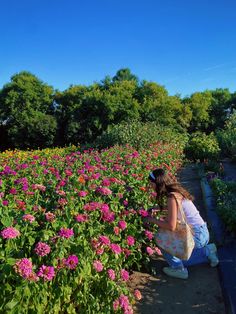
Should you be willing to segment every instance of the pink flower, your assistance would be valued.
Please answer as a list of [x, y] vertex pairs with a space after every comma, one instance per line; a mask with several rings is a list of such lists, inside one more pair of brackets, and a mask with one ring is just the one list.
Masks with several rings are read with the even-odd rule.
[[126, 200], [123, 201], [124, 206], [127, 206], [128, 205], [128, 201]]
[[127, 310], [129, 306], [130, 306], [128, 297], [122, 294], [119, 298], [119, 303], [121, 307], [123, 310]]
[[14, 195], [17, 194], [17, 190], [15, 188], [11, 188], [9, 191], [9, 193]]
[[119, 308], [119, 301], [117, 298], [113, 303], [113, 307], [114, 311], [117, 311]]
[[103, 180], [102, 183], [103, 186], [110, 186], [110, 180], [107, 178]]
[[100, 247], [102, 248], [97, 248], [96, 251], [97, 256], [98, 255], [102, 255], [104, 252], [104, 248]]
[[12, 239], [17, 237], [20, 236], [20, 232], [16, 229], [13, 227], [8, 227], [4, 229], [1, 232], [1, 236], [5, 239]]
[[154, 254], [154, 250], [150, 247], [148, 247], [147, 246], [146, 251], [148, 254], [149, 255], [153, 255]]
[[101, 272], [103, 270], [103, 266], [101, 262], [98, 260], [97, 260], [93, 262], [93, 266], [94, 268], [97, 272]]
[[87, 191], [79, 191], [78, 194], [79, 197], [86, 197], [88, 193]]
[[45, 217], [48, 222], [50, 222], [54, 221], [56, 216], [54, 216], [56, 215], [50, 212], [46, 212], [48, 213], [45, 213]]
[[49, 254], [51, 250], [50, 246], [45, 243], [41, 242], [38, 242], [36, 245], [35, 250], [34, 248], [35, 253], [39, 256], [45, 256]]
[[153, 233], [151, 231], [147, 230], [145, 230], [145, 236], [150, 240], [154, 239], [153, 238]]
[[45, 281], [50, 281], [54, 278], [55, 274], [54, 267], [52, 266], [48, 266], [42, 265], [39, 270], [37, 274], [38, 277], [42, 277], [44, 280]]
[[111, 195], [112, 193], [112, 192], [109, 188], [103, 187], [98, 187], [96, 190], [97, 193], [104, 195]]
[[140, 291], [141, 290], [135, 289], [134, 294], [134, 295], [137, 300], [141, 300], [142, 299], [142, 295]]
[[110, 239], [106, 236], [101, 236], [103, 235], [99, 236], [99, 240], [102, 244], [106, 245], [110, 245]]
[[72, 269], [75, 269], [78, 263], [78, 257], [75, 255], [71, 255], [65, 260], [65, 264], [68, 268]]
[[75, 218], [77, 222], [87, 222], [88, 220], [88, 215], [86, 214], [78, 214]]
[[121, 245], [115, 244], [111, 244], [110, 247], [113, 252], [113, 253], [118, 254], [120, 254], [122, 251], [121, 247], [119, 246]]
[[143, 217], [147, 217], [149, 215], [148, 211], [147, 211], [143, 209], [141, 209], [140, 211], [139, 209], [139, 214]]
[[120, 231], [119, 227], [115, 227], [113, 228], [115, 235], [119, 235]]
[[127, 227], [127, 223], [124, 221], [122, 220], [118, 222], [118, 225], [121, 230], [125, 230]]
[[114, 281], [116, 276], [115, 275], [115, 271], [112, 269], [108, 269], [107, 273], [110, 280]]
[[35, 217], [33, 215], [29, 214], [24, 214], [26, 215], [23, 215], [22, 219], [25, 221], [29, 221], [31, 224], [34, 220], [35, 222]]
[[74, 234], [73, 229], [63, 228], [61, 228], [58, 234], [59, 234], [60, 237], [65, 238], [69, 238], [73, 236]]
[[133, 246], [135, 244], [135, 240], [134, 237], [130, 236], [127, 236], [127, 243], [129, 246]]
[[31, 275], [32, 271], [32, 263], [29, 259], [25, 258], [22, 258], [15, 263], [14, 268], [15, 272], [19, 274], [21, 276], [26, 279]]
[[3, 206], [7, 206], [9, 202], [7, 200], [3, 200], [2, 203]]
[[127, 281], [129, 280], [129, 275], [128, 271], [127, 271], [124, 269], [122, 269], [120, 273], [122, 280]]

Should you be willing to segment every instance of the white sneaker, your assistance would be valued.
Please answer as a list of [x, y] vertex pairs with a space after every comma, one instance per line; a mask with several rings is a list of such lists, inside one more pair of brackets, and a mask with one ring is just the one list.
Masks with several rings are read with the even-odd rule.
[[208, 259], [210, 260], [210, 263], [211, 267], [214, 267], [218, 265], [219, 261], [218, 257], [217, 256], [217, 248], [215, 244], [213, 243], [209, 244], [207, 246], [208, 255]]
[[186, 268], [182, 269], [177, 269], [170, 267], [164, 267], [163, 270], [163, 272], [167, 275], [171, 277], [173, 277], [181, 279], [187, 279], [188, 277], [188, 270]]

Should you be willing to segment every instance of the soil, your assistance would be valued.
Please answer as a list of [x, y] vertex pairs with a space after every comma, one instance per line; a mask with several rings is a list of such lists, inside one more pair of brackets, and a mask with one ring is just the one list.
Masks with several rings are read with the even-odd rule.
[[[162, 268], [167, 265], [162, 257], [156, 257], [151, 263], [156, 269], [156, 275], [154, 276], [148, 273], [138, 272], [134, 272], [130, 277], [130, 281], [129, 285], [131, 290], [138, 289], [142, 292], [142, 299], [136, 303], [135, 310], [135, 314], [149, 314], [160, 313], [167, 314], [171, 313], [180, 314], [198, 314], [213, 313], [222, 314], [226, 313], [224, 301], [219, 280], [219, 276], [217, 268], [212, 268], [207, 264], [196, 265], [188, 268], [189, 274], [189, 278], [184, 280], [168, 277], [162, 272]], [[204, 219], [206, 219], [206, 215], [203, 202], [200, 181], [197, 171], [193, 165], [186, 165], [179, 173], [179, 181], [196, 197], [194, 202]]]

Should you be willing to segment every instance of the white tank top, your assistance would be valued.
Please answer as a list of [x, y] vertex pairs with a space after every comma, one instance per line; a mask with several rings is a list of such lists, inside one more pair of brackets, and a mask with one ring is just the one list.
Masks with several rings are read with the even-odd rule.
[[[196, 207], [191, 200], [186, 199], [182, 199], [179, 197], [175, 194], [178, 199], [180, 204], [182, 204], [182, 208], [185, 214], [187, 223], [192, 226], [195, 227], [197, 227], [202, 225], [205, 223]], [[180, 219], [181, 219], [181, 214], [178, 209], [177, 218]]]

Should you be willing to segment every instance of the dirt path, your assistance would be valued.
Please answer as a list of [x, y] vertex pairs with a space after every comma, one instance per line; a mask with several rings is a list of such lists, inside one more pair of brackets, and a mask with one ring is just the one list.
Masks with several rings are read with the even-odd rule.
[[[162, 273], [161, 269], [166, 263], [163, 259], [159, 258], [152, 263], [157, 268], [157, 275], [154, 277], [146, 273], [135, 272], [131, 277], [132, 288], [136, 288], [140, 290], [143, 296], [143, 298], [137, 305], [135, 312], [142, 314], [162, 313], [165, 314], [173, 313], [178, 314], [190, 314], [194, 313], [201, 314], [210, 313], [225, 314], [225, 308], [218, 276], [218, 272], [216, 268], [211, 268], [209, 265], [205, 264], [189, 267], [189, 280], [182, 280], [169, 277]], [[200, 211], [204, 219], [206, 216], [203, 203], [200, 184], [196, 170], [190, 165], [182, 169], [179, 176], [181, 182], [195, 197], [195, 204]]]

